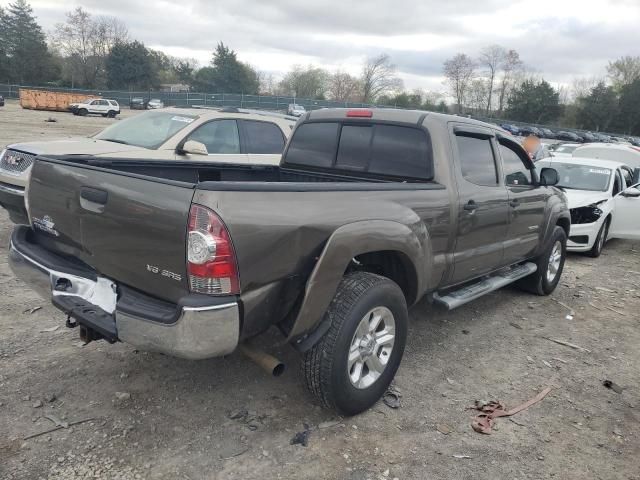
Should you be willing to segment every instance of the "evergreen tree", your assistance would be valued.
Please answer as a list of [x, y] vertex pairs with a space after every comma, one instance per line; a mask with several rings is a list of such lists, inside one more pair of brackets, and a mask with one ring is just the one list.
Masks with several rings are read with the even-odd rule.
[[0, 74], [4, 74], [9, 81], [24, 84], [37, 84], [52, 80], [56, 75], [51, 55], [48, 50], [44, 34], [34, 15], [31, 6], [24, 0], [16, 0], [0, 16]]
[[156, 71], [153, 58], [149, 51], [141, 42], [135, 41], [128, 43], [117, 43], [111, 50], [106, 60], [107, 78], [108, 87], [115, 89], [123, 88], [130, 89], [146, 89], [152, 87], [156, 82], [155, 75]]
[[607, 130], [615, 116], [617, 107], [617, 100], [616, 95], [612, 87], [607, 86], [604, 82], [599, 82], [590, 92], [588, 96], [577, 100], [577, 119], [578, 125], [582, 128], [593, 130]]
[[560, 113], [559, 95], [547, 81], [543, 80], [537, 82], [533, 80], [526, 80], [516, 87], [512, 92], [508, 100], [508, 104], [506, 112], [507, 118], [518, 121], [534, 123], [546, 123], [557, 119]]

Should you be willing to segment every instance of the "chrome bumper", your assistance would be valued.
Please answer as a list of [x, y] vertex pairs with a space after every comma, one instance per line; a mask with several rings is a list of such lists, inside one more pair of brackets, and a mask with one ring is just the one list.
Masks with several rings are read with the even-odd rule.
[[[205, 307], [183, 307], [176, 322], [169, 324], [161, 324], [118, 311], [116, 302], [114, 313], [118, 339], [141, 349], [161, 352], [173, 356], [189, 359], [202, 359], [225, 355], [235, 350], [239, 340], [239, 309], [236, 302]], [[22, 253], [11, 243], [9, 253], [9, 265], [14, 274], [45, 299], [49, 300], [58, 293], [53, 288], [60, 279], [68, 279], [73, 287], [70, 293], [78, 296], [99, 306], [109, 313], [110, 308], [102, 293], [104, 289], [99, 288], [100, 278], [95, 281], [51, 269], [39, 263]]]

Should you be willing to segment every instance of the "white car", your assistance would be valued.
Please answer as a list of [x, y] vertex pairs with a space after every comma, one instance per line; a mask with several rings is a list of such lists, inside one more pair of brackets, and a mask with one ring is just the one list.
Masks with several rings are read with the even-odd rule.
[[613, 144], [597, 143], [580, 146], [574, 150], [572, 155], [576, 157], [600, 159], [621, 162], [633, 168], [640, 168], [640, 147], [636, 147], [629, 144]]
[[557, 157], [571, 157], [573, 153], [577, 148], [581, 146], [581, 144], [567, 143], [559, 144], [553, 146], [553, 148], [550, 148], [552, 156]]
[[157, 109], [164, 108], [164, 102], [159, 99], [155, 98], [150, 100], [147, 104], [147, 108], [150, 109]]
[[296, 104], [289, 104], [288, 107], [287, 114], [295, 117], [299, 117], [305, 114], [306, 110], [304, 106]]
[[607, 240], [613, 238], [640, 239], [640, 184], [638, 180], [640, 169], [634, 170], [620, 162], [605, 160], [572, 157], [546, 159], [536, 163], [536, 168], [551, 167], [558, 171], [559, 182], [556, 186], [565, 190], [570, 210], [572, 222], [567, 247], [568, 251], [585, 252], [594, 257], [599, 257]]
[[85, 116], [89, 114], [99, 114], [105, 117], [113, 118], [120, 113], [120, 107], [117, 101], [105, 99], [90, 99], [83, 102], [70, 104], [68, 108], [75, 115]]
[[38, 155], [88, 155], [118, 159], [132, 159], [137, 158], [172, 161], [189, 160], [200, 162], [212, 162], [254, 165], [278, 165], [286, 142], [296, 122], [281, 115], [267, 112], [231, 108], [223, 109], [196, 109], [166, 108], [142, 113], [114, 123], [93, 137], [19, 143], [9, 145], [0, 154], [0, 205], [9, 211], [11, 220], [15, 223], [22, 223], [26, 221], [24, 202], [25, 189], [28, 183], [32, 165]]

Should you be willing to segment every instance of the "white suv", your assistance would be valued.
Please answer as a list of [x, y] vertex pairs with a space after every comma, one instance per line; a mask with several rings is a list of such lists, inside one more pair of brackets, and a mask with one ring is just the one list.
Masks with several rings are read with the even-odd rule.
[[105, 99], [90, 99], [83, 102], [70, 104], [68, 108], [75, 115], [85, 116], [89, 114], [99, 114], [103, 116], [112, 118], [120, 113], [120, 107], [117, 101]]

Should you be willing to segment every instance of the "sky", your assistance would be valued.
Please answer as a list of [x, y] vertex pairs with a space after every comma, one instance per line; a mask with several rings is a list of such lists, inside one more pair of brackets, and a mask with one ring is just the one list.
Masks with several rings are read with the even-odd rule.
[[[39, 22], [47, 32], [66, 18], [64, 13], [80, 5], [92, 14], [117, 16], [128, 26], [131, 37], [168, 54], [196, 58], [202, 66], [209, 63], [214, 45], [222, 41], [236, 51], [240, 60], [247, 62], [259, 70], [281, 76], [294, 65], [314, 64], [334, 71], [339, 69], [357, 75], [365, 58], [382, 53], [389, 54], [407, 88], [444, 91], [442, 68], [443, 61], [461, 51], [475, 58], [483, 46], [497, 44], [517, 50], [528, 68], [556, 85], [570, 85], [574, 77], [604, 77], [608, 61], [624, 55], [640, 55], [640, 0], [369, 0], [365, 1], [333, 0], [87, 0], [79, 2], [56, 0], [31, 0], [31, 4]], [[7, 5], [11, 1], [0, 0], [0, 5]]]

